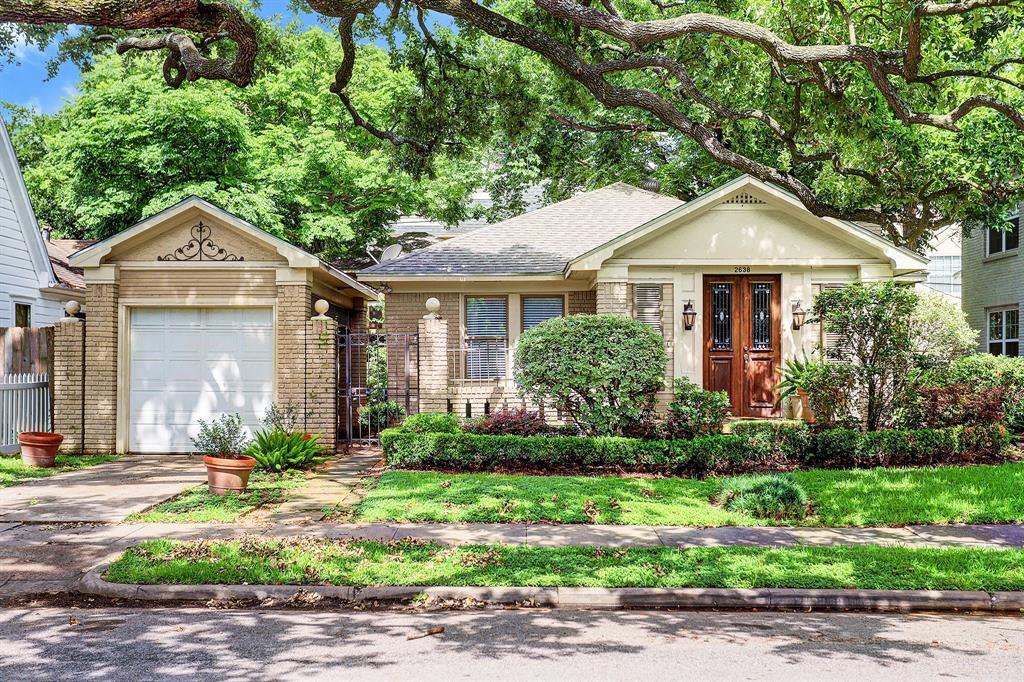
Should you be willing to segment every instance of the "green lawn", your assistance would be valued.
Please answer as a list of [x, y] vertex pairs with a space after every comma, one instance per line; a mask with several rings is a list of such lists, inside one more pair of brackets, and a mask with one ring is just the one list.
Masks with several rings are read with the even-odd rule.
[[157, 523], [187, 523], [232, 522], [259, 509], [279, 504], [287, 500], [289, 492], [302, 486], [310, 476], [310, 472], [300, 470], [272, 473], [256, 470], [251, 474], [248, 489], [240, 494], [229, 493], [220, 497], [210, 493], [206, 485], [191, 488], [147, 511], [132, 515], [126, 520], [130, 522]]
[[554, 586], [753, 588], [758, 587], [893, 589], [1024, 590], [1024, 550], [942, 549], [869, 546], [773, 548], [733, 547], [609, 549], [580, 547], [480, 546], [454, 546], [408, 541], [388, 543], [305, 538], [275, 540], [249, 538], [238, 541], [181, 543], [165, 540], [149, 541], [124, 553], [106, 572], [107, 581], [148, 584], [264, 584]]
[[24, 464], [19, 455], [13, 456], [0, 456], [0, 488], [9, 487], [28, 481], [47, 477], [57, 474], [93, 466], [116, 460], [118, 456], [112, 455], [91, 455], [83, 456], [58, 454], [56, 458], [56, 466], [52, 468], [40, 468], [30, 467]]
[[[773, 525], [778, 523], [724, 510], [708, 502], [719, 484], [716, 480], [599, 477], [585, 476], [541, 476], [388, 471], [377, 481], [370, 482], [367, 496], [357, 509], [358, 521], [496, 522], [545, 521], [568, 523], [712, 526], [735, 525]], [[793, 474], [810, 496], [814, 512], [799, 524], [813, 526], [901, 525], [908, 523], [992, 523], [1024, 521], [1024, 463], [1012, 463], [995, 466], [943, 467], [926, 469], [812, 470]]]

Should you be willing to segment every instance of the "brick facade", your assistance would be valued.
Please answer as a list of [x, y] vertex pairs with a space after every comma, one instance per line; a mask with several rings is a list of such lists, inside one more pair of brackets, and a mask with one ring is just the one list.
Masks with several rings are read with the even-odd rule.
[[88, 315], [85, 349], [85, 391], [88, 401], [85, 417], [83, 453], [108, 453], [116, 451], [118, 330], [118, 285], [114, 283], [90, 283], [86, 292], [86, 308]]
[[586, 291], [573, 291], [568, 293], [568, 307], [567, 314], [596, 314], [597, 310], [597, 292], [594, 290]]
[[65, 436], [60, 451], [78, 453], [83, 451], [82, 415], [85, 408], [84, 399], [84, 342], [85, 324], [80, 320], [74, 321], [58, 321], [54, 327], [54, 347], [51, 374], [51, 382], [53, 398], [53, 430]]
[[962, 241], [962, 307], [972, 328], [979, 331], [979, 352], [988, 352], [987, 337], [987, 309], [1017, 305], [1024, 312], [1024, 250], [1019, 249], [1001, 257], [986, 257], [987, 229], [978, 228]]
[[307, 324], [311, 316], [312, 304], [311, 286], [303, 284], [277, 285], [276, 338], [276, 389], [275, 402], [282, 407], [289, 405], [302, 406], [306, 398], [307, 388], [304, 380], [305, 376], [306, 359], [305, 355]]
[[629, 288], [626, 282], [613, 281], [611, 282], [598, 282], [596, 286], [596, 294], [595, 309], [598, 314], [616, 314], [629, 315], [630, 303]]
[[305, 338], [304, 397], [303, 401], [305, 418], [304, 423], [307, 432], [320, 434], [319, 444], [324, 448], [332, 451], [336, 448], [337, 362], [336, 340], [337, 324], [333, 319], [314, 319], [306, 320]]

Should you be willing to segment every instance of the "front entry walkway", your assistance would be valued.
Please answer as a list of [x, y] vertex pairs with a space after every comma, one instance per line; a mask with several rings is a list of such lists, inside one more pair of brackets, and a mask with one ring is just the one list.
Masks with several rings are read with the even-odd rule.
[[148, 456], [137, 455], [124, 457], [116, 461], [21, 484], [0, 490], [0, 522], [78, 523], [115, 523], [134, 513], [139, 512], [206, 480], [205, 468], [201, 459], [178, 455]]

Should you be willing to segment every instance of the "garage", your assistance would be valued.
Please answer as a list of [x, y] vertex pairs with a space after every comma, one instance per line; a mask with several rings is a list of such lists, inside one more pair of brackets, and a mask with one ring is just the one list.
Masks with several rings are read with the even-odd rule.
[[223, 414], [239, 413], [252, 433], [274, 396], [274, 332], [273, 309], [269, 307], [221, 308], [217, 307], [157, 308], [137, 307], [130, 312], [130, 336], [128, 446], [131, 452], [155, 453], [189, 452], [194, 449], [190, 439], [198, 432], [198, 420], [209, 420]]

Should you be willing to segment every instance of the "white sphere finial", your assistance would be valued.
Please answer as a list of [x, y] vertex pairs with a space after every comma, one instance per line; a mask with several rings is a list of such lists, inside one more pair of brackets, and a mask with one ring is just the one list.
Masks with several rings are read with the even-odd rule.
[[64, 319], [78, 321], [78, 315], [81, 309], [81, 304], [75, 300], [70, 300], [65, 304], [64, 308], [66, 315]]
[[428, 314], [423, 317], [428, 318], [439, 318], [438, 310], [439, 312], [441, 305], [440, 300], [435, 297], [431, 297], [426, 300], [425, 304]]
[[313, 319], [325, 319], [330, 306], [329, 302], [324, 299], [318, 299], [314, 304], [314, 310], [319, 314]]

